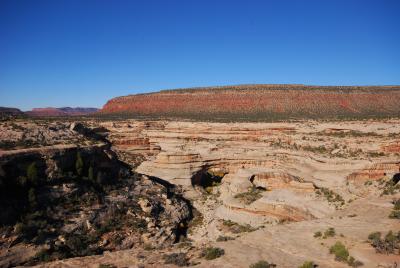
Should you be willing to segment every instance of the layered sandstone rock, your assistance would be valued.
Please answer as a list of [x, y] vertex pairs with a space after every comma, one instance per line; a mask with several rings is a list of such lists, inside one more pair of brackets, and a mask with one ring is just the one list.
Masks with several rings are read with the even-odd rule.
[[376, 115], [398, 115], [400, 111], [398, 104], [400, 97], [400, 87], [396, 86], [390, 87], [337, 87], [290, 85], [245, 85], [241, 86], [231, 86], [212, 88], [204, 88], [163, 91], [155, 93], [133, 95], [115, 98], [107, 102], [101, 111], [102, 114], [125, 114], [137, 116], [170, 117], [178, 117], [198, 119], [223, 119], [236, 121], [242, 119], [252, 120], [295, 117], [299, 118], [304, 117], [326, 117], [349, 116], [368, 117]]

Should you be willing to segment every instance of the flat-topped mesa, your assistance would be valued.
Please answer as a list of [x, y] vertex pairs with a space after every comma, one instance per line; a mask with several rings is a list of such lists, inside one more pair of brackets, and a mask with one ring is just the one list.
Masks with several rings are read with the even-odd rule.
[[107, 102], [101, 110], [99, 114], [124, 114], [130, 116], [169, 117], [177, 117], [193, 119], [203, 119], [216, 120], [220, 119], [231, 120], [251, 120], [297, 118], [365, 117], [384, 116], [398, 116], [400, 112], [400, 86], [368, 86], [358, 87], [287, 85], [244, 85], [240, 86], [234, 86], [169, 90], [146, 94], [140, 94], [114, 98]]

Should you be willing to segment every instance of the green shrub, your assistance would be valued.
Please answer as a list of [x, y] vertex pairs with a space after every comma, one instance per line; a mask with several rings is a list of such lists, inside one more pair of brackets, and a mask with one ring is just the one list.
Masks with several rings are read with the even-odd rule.
[[88, 170], [88, 179], [92, 181], [94, 181], [94, 171], [93, 166], [90, 166]]
[[252, 232], [258, 229], [256, 228], [255, 228], [248, 224], [244, 225], [239, 224], [230, 220], [223, 220], [223, 225], [227, 226], [231, 232], [236, 234], [239, 233], [248, 232]]
[[393, 202], [394, 206], [393, 210], [400, 210], [400, 199], [395, 200]]
[[350, 256], [348, 259], [347, 264], [352, 267], [358, 267], [363, 265], [364, 264], [360, 261], [355, 259], [354, 257]]
[[331, 227], [329, 228], [324, 232], [324, 236], [323, 237], [324, 239], [328, 237], [334, 237], [336, 234], [335, 229]]
[[79, 176], [82, 176], [83, 175], [83, 171], [84, 165], [82, 157], [80, 152], [77, 152], [77, 156], [75, 165], [76, 171]]
[[314, 233], [314, 237], [317, 238], [322, 236], [322, 233], [319, 231], [318, 231]]
[[334, 244], [334, 245], [330, 247], [330, 253], [335, 255], [335, 259], [338, 261], [345, 262], [347, 262], [348, 256], [349, 258], [349, 253], [344, 244], [343, 244], [339, 241]]
[[394, 219], [400, 219], [400, 199], [398, 199], [393, 201], [394, 206], [393, 209], [389, 215], [389, 218]]
[[235, 240], [234, 239], [233, 237], [225, 236], [218, 236], [217, 240], [215, 241], [219, 242], [223, 242], [231, 240]]
[[276, 267], [276, 265], [263, 260], [262, 260], [250, 265], [249, 268], [271, 268]]
[[186, 253], [174, 253], [170, 254], [165, 254], [163, 257], [165, 264], [172, 264], [176, 265], [180, 267], [187, 266], [189, 266], [190, 263], [189, 262]]
[[375, 232], [370, 234], [369, 233], [368, 240], [371, 241], [375, 241], [375, 242], [380, 240], [381, 238], [381, 232]]
[[49, 250], [44, 249], [42, 250], [41, 250], [34, 256], [34, 260], [35, 259], [42, 262], [47, 262], [51, 260], [51, 256], [48, 251]]
[[396, 234], [392, 232], [394, 231], [389, 231], [384, 238], [381, 237], [381, 233], [380, 232], [376, 232], [372, 233], [368, 236], [368, 239], [370, 243], [375, 249], [377, 253], [388, 254], [396, 253], [397, 252], [395, 251], [400, 252], [400, 231]]
[[301, 268], [313, 268], [318, 266], [316, 265], [315, 265], [313, 261], [306, 261], [300, 266], [298, 267]]
[[28, 201], [31, 208], [35, 208], [37, 206], [36, 195], [35, 190], [34, 188], [30, 188], [28, 192]]
[[37, 169], [36, 164], [37, 163], [33, 162], [28, 166], [27, 171], [27, 177], [29, 181], [33, 184], [37, 184], [38, 182], [38, 173]]
[[15, 232], [17, 235], [21, 235], [25, 232], [26, 228], [25, 224], [23, 223], [19, 223], [21, 222], [17, 223], [14, 227]]
[[335, 204], [336, 207], [345, 205], [345, 201], [342, 197], [342, 196], [327, 188], [322, 187], [316, 191], [316, 194], [320, 195], [324, 195], [324, 196], [330, 204], [331, 203]]
[[98, 268], [117, 268], [117, 266], [110, 264], [99, 264]]
[[225, 253], [224, 249], [223, 249], [216, 247], [209, 247], [202, 250], [201, 257], [205, 258], [207, 260], [212, 260], [220, 257], [224, 255]]
[[254, 187], [249, 188], [247, 192], [241, 193], [235, 195], [234, 198], [240, 199], [242, 201], [247, 205], [248, 205], [254, 202], [262, 197], [262, 194], [261, 194], [264, 190], [258, 188], [253, 186]]

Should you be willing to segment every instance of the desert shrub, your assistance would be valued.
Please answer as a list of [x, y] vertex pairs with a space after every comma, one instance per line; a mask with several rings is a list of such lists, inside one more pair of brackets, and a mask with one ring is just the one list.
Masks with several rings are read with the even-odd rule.
[[202, 225], [203, 223], [204, 218], [202, 214], [196, 209], [193, 209], [193, 217], [191, 221], [189, 223], [189, 230], [190, 230], [197, 227]]
[[303, 150], [321, 154], [328, 153], [329, 151], [326, 147], [322, 145], [317, 147], [313, 147], [313, 146], [308, 145], [303, 147], [302, 146]]
[[98, 253], [100, 249], [98, 248], [94, 248], [90, 247], [90, 245], [97, 242], [98, 241], [98, 237], [89, 235], [87, 234], [80, 234], [76, 233], [69, 235], [66, 239], [65, 246], [67, 247], [62, 250], [69, 252], [68, 253], [68, 254], [75, 257], [77, 256], [81, 256], [92, 255]]
[[156, 249], [150, 244], [146, 243], [145, 245], [144, 243], [143, 249], [147, 251], [150, 251]]
[[216, 247], [210, 247], [203, 249], [203, 251], [201, 253], [201, 257], [205, 258], [207, 260], [212, 260], [220, 257], [224, 255], [225, 253], [224, 249], [223, 249]]
[[242, 201], [247, 205], [248, 205], [254, 202], [262, 197], [262, 194], [261, 194], [264, 190], [258, 188], [253, 186], [254, 187], [249, 188], [249, 189], [247, 192], [241, 193], [235, 195], [234, 198], [240, 199]]
[[263, 260], [262, 260], [260, 261], [259, 261], [255, 263], [250, 265], [249, 268], [271, 268], [276, 267], [276, 265]]
[[229, 236], [218, 236], [217, 240], [215, 241], [219, 242], [223, 242], [231, 240], [234, 240], [234, 238]]
[[393, 209], [396, 210], [400, 210], [400, 199], [395, 200], [393, 201], [394, 207]]
[[90, 166], [88, 170], [88, 179], [92, 181], [94, 181], [94, 171], [93, 166]]
[[14, 226], [14, 230], [17, 235], [23, 235], [25, 232], [27, 228], [27, 227], [24, 223], [20, 222], [18, 223]]
[[315, 265], [313, 261], [306, 261], [300, 266], [298, 267], [301, 268], [312, 268], [317, 267], [316, 263]]
[[400, 219], [400, 210], [394, 210], [390, 213], [389, 218], [396, 219]]
[[317, 196], [318, 195], [322, 195], [326, 198], [329, 203], [332, 203], [336, 205], [334, 206], [344, 205], [345, 203], [344, 199], [338, 194], [331, 190], [327, 188], [322, 187], [316, 191]]
[[28, 192], [28, 201], [31, 208], [35, 208], [37, 206], [36, 195], [35, 190], [34, 188], [30, 188]]
[[322, 236], [322, 233], [319, 231], [318, 231], [314, 233], [314, 237], [317, 238]]
[[76, 171], [79, 176], [82, 176], [83, 175], [83, 171], [84, 165], [82, 157], [80, 152], [77, 152], [77, 155], [75, 165]]
[[44, 249], [42, 250], [41, 250], [36, 254], [35, 255], [33, 258], [38, 261], [43, 262], [47, 262], [51, 260], [51, 254], [49, 254], [48, 250]]
[[392, 232], [394, 231], [389, 231], [384, 238], [382, 238], [382, 234], [380, 232], [376, 232], [372, 233], [368, 236], [368, 239], [370, 243], [375, 249], [377, 253], [388, 254], [395, 254], [396, 252], [400, 254], [400, 231], [396, 234]]
[[38, 174], [37, 167], [35, 162], [32, 162], [27, 168], [27, 172], [26, 172], [28, 180], [33, 184], [37, 184], [38, 182]]
[[334, 245], [330, 247], [330, 253], [335, 255], [335, 260], [343, 262], [347, 262], [348, 256], [349, 258], [349, 253], [344, 244], [343, 244], [339, 241], [334, 244]]
[[360, 261], [355, 259], [354, 257], [350, 256], [347, 261], [347, 264], [352, 267], [358, 267], [363, 265], [364, 264]]
[[328, 237], [334, 237], [336, 234], [335, 229], [331, 227], [329, 228], [324, 232], [324, 236], [323, 237], [324, 239]]
[[248, 224], [242, 225], [237, 223], [230, 220], [223, 220], [223, 225], [229, 227], [229, 230], [233, 233], [254, 232], [253, 231], [257, 230], [257, 228], [255, 228]]
[[27, 242], [27, 241], [35, 243], [41, 243], [43, 239], [47, 234], [48, 224], [47, 220], [45, 219], [37, 213], [33, 213], [26, 216], [23, 222], [17, 223], [14, 228], [16, 234], [20, 236], [22, 240]]
[[400, 192], [400, 183], [398, 183], [394, 182], [396, 181], [390, 180], [384, 184], [382, 194], [380, 195], [393, 195], [399, 192]]
[[117, 266], [110, 264], [100, 264], [99, 263], [98, 268], [117, 268]]
[[398, 199], [393, 201], [394, 206], [393, 209], [389, 215], [389, 218], [396, 219], [400, 219], [400, 199]]
[[27, 185], [28, 181], [27, 177], [23, 176], [19, 176], [17, 179], [17, 184], [23, 188]]
[[170, 254], [167, 254], [163, 255], [163, 257], [165, 264], [172, 264], [176, 265], [180, 267], [189, 265], [188, 257], [187, 257], [186, 253], [174, 253]]

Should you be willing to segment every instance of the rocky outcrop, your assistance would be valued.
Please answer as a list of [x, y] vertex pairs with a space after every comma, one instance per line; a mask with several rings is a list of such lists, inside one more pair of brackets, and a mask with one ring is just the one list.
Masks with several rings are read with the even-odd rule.
[[62, 130], [69, 135], [79, 137], [83, 142], [90, 141], [86, 146], [70, 144], [0, 151], [0, 267], [12, 267], [18, 265], [32, 265], [43, 261], [98, 254], [107, 251], [121, 250], [147, 246], [153, 248], [163, 248], [176, 242], [186, 235], [187, 223], [192, 218], [190, 205], [174, 187], [157, 178], [150, 178], [131, 172], [129, 166], [121, 162], [113, 151], [109, 149], [109, 144], [104, 142], [93, 143], [95, 130], [91, 130], [78, 122]]
[[374, 181], [386, 178], [392, 178], [396, 173], [400, 173], [400, 163], [398, 162], [388, 162], [386, 163], [376, 163], [364, 168], [364, 169], [351, 173], [347, 178], [347, 180], [352, 182], [355, 183], [362, 184], [366, 182], [367, 181]]
[[135, 116], [147, 116], [160, 118], [165, 117], [171, 117], [213, 120], [260, 120], [282, 118], [320, 118], [344, 116], [363, 117], [369, 117], [377, 115], [396, 116], [400, 113], [398, 103], [400, 99], [400, 86], [384, 87], [350, 87], [290, 85], [244, 85], [242, 86], [234, 86], [170, 90], [154, 93], [133, 95], [115, 98], [107, 102], [101, 110], [100, 114], [121, 114]]

